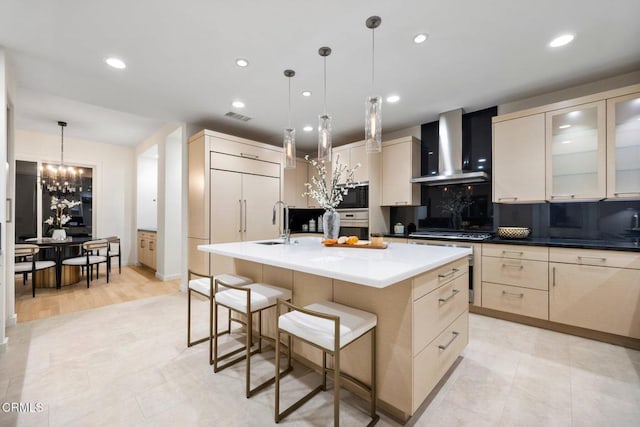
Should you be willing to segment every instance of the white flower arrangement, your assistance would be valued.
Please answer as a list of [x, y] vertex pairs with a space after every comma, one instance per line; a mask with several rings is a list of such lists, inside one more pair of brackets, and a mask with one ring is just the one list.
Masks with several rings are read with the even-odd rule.
[[60, 200], [56, 196], [52, 196], [51, 201], [50, 209], [55, 212], [54, 216], [50, 216], [47, 220], [43, 221], [50, 226], [55, 229], [62, 229], [65, 224], [72, 218], [68, 213], [70, 208], [81, 204], [81, 201], [70, 201], [66, 199]]
[[[316, 168], [317, 176], [312, 176], [311, 183], [305, 183], [306, 190], [302, 196], [310, 197], [316, 200], [324, 210], [334, 211], [343, 200], [343, 196], [348, 194], [348, 190], [355, 187], [359, 182], [354, 181], [354, 173], [360, 166], [360, 162], [352, 169], [347, 165], [340, 162], [339, 154], [337, 154], [330, 185], [327, 182], [327, 170], [324, 160], [319, 162], [315, 160], [311, 160], [311, 164]], [[346, 178], [344, 183], [338, 184], [344, 175]], [[309, 155], [305, 155], [305, 160], [309, 161]]]

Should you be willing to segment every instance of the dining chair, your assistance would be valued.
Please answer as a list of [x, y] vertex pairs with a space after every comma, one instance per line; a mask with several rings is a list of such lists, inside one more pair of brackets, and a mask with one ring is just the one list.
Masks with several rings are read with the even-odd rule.
[[103, 238], [109, 242], [109, 246], [108, 255], [109, 260], [108, 267], [111, 271], [111, 258], [118, 258], [118, 264], [119, 274], [121, 274], [121, 257], [120, 238], [117, 236], [111, 236]]
[[49, 260], [37, 260], [37, 255], [41, 249], [38, 245], [28, 244], [15, 244], [15, 257], [19, 260], [14, 263], [14, 272], [17, 274], [23, 274], [23, 281], [26, 274], [31, 273], [32, 289], [32, 294], [35, 298], [36, 280], [36, 271], [44, 270], [49, 268], [56, 267], [55, 261]]
[[[99, 265], [103, 263], [105, 264], [107, 284], [109, 281], [109, 259], [109, 241], [105, 239], [98, 239], [85, 242], [82, 245], [82, 255], [77, 257], [67, 258], [62, 261], [62, 265], [86, 267], [85, 271], [87, 283], [87, 287], [89, 289], [93, 274], [93, 266], [96, 266], [96, 279], [99, 279]], [[106, 255], [100, 255], [100, 253], [104, 253]]]

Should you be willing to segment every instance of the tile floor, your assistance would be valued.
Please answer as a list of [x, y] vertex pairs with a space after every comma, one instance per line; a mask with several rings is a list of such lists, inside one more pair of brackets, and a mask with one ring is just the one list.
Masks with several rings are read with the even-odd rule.
[[[10, 339], [7, 351], [0, 355], [0, 402], [42, 402], [44, 411], [31, 413], [0, 413], [0, 426], [253, 426], [273, 425], [273, 388], [268, 389], [248, 400], [244, 397], [244, 363], [214, 375], [207, 361], [207, 346], [203, 344], [190, 348], [185, 347], [186, 295], [174, 294], [134, 301], [19, 324], [7, 330]], [[472, 314], [470, 322], [470, 342], [459, 365], [430, 403], [409, 422], [419, 426], [640, 426], [640, 352], [566, 335]], [[281, 423], [285, 425], [323, 426], [328, 424], [332, 411], [330, 393], [321, 393]], [[342, 425], [365, 425], [368, 420], [364, 402], [343, 391]], [[288, 391], [283, 400], [302, 395], [305, 386], [318, 380], [316, 375], [299, 367], [286, 379]], [[272, 373], [272, 364], [252, 362], [257, 379]], [[204, 333], [207, 304], [199, 300], [195, 305], [203, 321], [199, 331]], [[379, 426], [399, 425], [382, 414]]]

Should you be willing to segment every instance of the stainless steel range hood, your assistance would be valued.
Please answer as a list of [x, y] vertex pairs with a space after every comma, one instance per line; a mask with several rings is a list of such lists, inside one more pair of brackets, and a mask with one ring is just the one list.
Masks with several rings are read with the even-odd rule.
[[462, 109], [457, 109], [448, 112], [442, 113], [439, 118], [439, 175], [432, 175], [416, 177], [412, 178], [410, 182], [433, 186], [453, 184], [464, 184], [486, 182], [490, 179], [489, 175], [485, 172], [481, 171], [473, 172], [462, 172]]

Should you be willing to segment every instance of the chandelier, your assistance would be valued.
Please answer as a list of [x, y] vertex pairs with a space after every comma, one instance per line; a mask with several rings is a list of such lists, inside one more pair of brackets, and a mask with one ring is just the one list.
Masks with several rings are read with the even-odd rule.
[[76, 193], [78, 191], [82, 192], [82, 176], [83, 172], [82, 168], [76, 168], [64, 165], [64, 128], [68, 123], [58, 120], [58, 124], [61, 128], [61, 159], [59, 165], [47, 164], [43, 164], [40, 169], [40, 179], [43, 191], [47, 191], [52, 195], [67, 195]]

